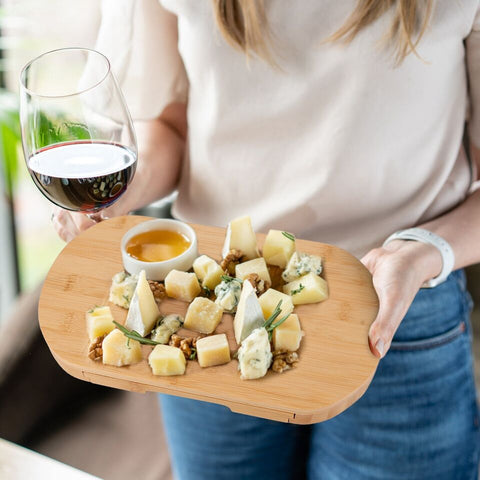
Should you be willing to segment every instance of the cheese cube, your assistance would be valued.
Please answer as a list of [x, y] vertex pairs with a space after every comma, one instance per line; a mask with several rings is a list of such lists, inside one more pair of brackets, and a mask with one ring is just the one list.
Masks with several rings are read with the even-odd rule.
[[128, 365], [140, 362], [142, 359], [142, 352], [140, 343], [136, 340], [128, 339], [119, 329], [114, 329], [107, 335], [103, 341], [102, 346], [103, 353], [102, 358], [103, 363], [108, 365], [121, 366]]
[[271, 281], [267, 266], [264, 258], [260, 257], [255, 259], [236, 265], [235, 270], [235, 274], [236, 278], [243, 280], [250, 274], [255, 273], [259, 276], [259, 278], [267, 282], [271, 285]]
[[186, 365], [186, 360], [184, 354], [179, 348], [167, 345], [156, 345], [149, 356], [148, 361], [154, 375], [168, 376], [175, 375], [182, 375], [185, 373]]
[[196, 297], [189, 306], [185, 317], [184, 328], [207, 334], [213, 333], [220, 322], [223, 314], [223, 309], [217, 304], [209, 299], [202, 297]]
[[226, 335], [222, 333], [222, 334], [213, 335], [198, 339], [196, 345], [198, 362], [201, 367], [206, 367], [224, 364], [229, 362], [231, 359], [228, 341]]
[[276, 307], [280, 300], [282, 301], [281, 307], [281, 312], [277, 320], [288, 314], [292, 313], [294, 306], [293, 308], [292, 297], [271, 288], [259, 297], [259, 302], [263, 312], [265, 319], [268, 319], [274, 311]]
[[186, 302], [190, 302], [200, 293], [201, 289], [195, 273], [191, 273], [175, 270], [171, 270], [165, 279], [165, 286], [166, 292], [169, 297], [181, 300]]
[[302, 337], [302, 333], [299, 320], [297, 314], [291, 314], [284, 322], [274, 329], [272, 338], [274, 350], [298, 351]]
[[102, 306], [100, 307], [96, 307], [88, 311], [86, 315], [87, 330], [90, 341], [92, 341], [96, 338], [107, 334], [111, 332], [115, 327], [113, 323], [113, 317], [110, 310], [109, 306]]
[[255, 329], [263, 326], [264, 322], [264, 318], [261, 307], [254, 288], [249, 281], [245, 281], [243, 284], [242, 290], [233, 323], [235, 338], [239, 345]]
[[151, 331], [159, 314], [158, 307], [147, 279], [146, 278], [146, 273], [143, 269], [139, 275], [138, 282], [131, 301], [125, 325], [126, 328], [137, 331], [142, 336], [148, 335]]
[[268, 264], [275, 265], [285, 269], [288, 262], [295, 251], [295, 241], [293, 235], [289, 234], [293, 239], [288, 238], [282, 231], [276, 230], [270, 230], [268, 233], [263, 246], [263, 256]]
[[239, 369], [241, 373], [241, 379], [255, 379], [264, 377], [272, 361], [272, 356], [270, 343], [267, 332], [265, 328], [256, 329], [243, 341], [241, 346], [238, 351]]
[[222, 281], [221, 277], [226, 274], [217, 262], [206, 255], [202, 255], [195, 260], [193, 264], [193, 269], [195, 273], [202, 283], [202, 286], [208, 288], [212, 290]]
[[222, 252], [223, 259], [225, 258], [229, 251], [233, 249], [241, 250], [247, 259], [252, 259], [260, 256], [258, 250], [256, 236], [252, 227], [250, 216], [243, 216], [233, 220], [228, 224], [224, 246]]
[[283, 288], [285, 293], [291, 296], [294, 305], [314, 303], [326, 300], [328, 297], [328, 287], [327, 283], [323, 278], [318, 276], [313, 272], [311, 272], [287, 284]]
[[109, 301], [123, 308], [128, 309], [134, 293], [138, 280], [138, 275], [130, 275], [125, 272], [119, 272], [113, 276], [109, 294]]

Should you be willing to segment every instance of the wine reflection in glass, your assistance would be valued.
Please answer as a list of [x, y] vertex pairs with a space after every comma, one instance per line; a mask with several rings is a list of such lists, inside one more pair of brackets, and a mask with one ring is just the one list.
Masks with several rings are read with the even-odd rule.
[[97, 51], [84, 48], [64, 48], [45, 53], [31, 61], [23, 68], [20, 78], [20, 117], [23, 149], [28, 169], [35, 184], [47, 199], [64, 209], [85, 213], [98, 220], [98, 212], [114, 203], [125, 191], [135, 173], [137, 157], [137, 146], [132, 121], [122, 94], [112, 73], [108, 59]]

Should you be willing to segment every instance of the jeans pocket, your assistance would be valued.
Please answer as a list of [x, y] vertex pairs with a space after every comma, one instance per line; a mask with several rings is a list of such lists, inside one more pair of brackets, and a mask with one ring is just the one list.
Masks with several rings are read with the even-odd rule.
[[408, 341], [392, 341], [390, 349], [392, 351], [412, 351], [429, 349], [441, 346], [450, 343], [466, 331], [466, 323], [462, 319], [456, 326], [445, 332], [428, 338]]

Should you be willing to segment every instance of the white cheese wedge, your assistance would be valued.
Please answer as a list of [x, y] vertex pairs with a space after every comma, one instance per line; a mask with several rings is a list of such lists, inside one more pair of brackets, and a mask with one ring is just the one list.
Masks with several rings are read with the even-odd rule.
[[159, 311], [153, 294], [146, 278], [146, 274], [144, 270], [142, 270], [139, 275], [138, 282], [132, 299], [130, 305], [125, 326], [126, 328], [137, 331], [140, 335], [144, 336], [148, 335], [151, 331], [159, 314]]
[[264, 320], [263, 313], [254, 288], [250, 282], [246, 281], [243, 286], [233, 323], [234, 327], [235, 338], [239, 346], [245, 338], [255, 329], [263, 326]]
[[262, 327], [254, 330], [243, 342], [238, 352], [239, 369], [241, 373], [241, 379], [256, 379], [265, 376], [272, 360], [272, 356], [270, 343], [266, 329]]
[[225, 258], [229, 251], [233, 249], [241, 250], [247, 259], [253, 259], [260, 256], [257, 244], [256, 236], [252, 227], [250, 216], [243, 216], [230, 221], [228, 225], [224, 246], [222, 252], [223, 258]]

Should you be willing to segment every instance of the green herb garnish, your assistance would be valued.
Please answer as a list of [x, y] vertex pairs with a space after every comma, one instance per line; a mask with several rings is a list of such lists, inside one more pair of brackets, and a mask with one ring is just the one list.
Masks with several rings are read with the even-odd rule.
[[197, 352], [196, 348], [192, 347], [191, 348], [191, 352], [192, 352], [188, 358], [190, 360], [195, 360], [197, 357]]
[[207, 286], [202, 286], [202, 288], [203, 292], [206, 297], [210, 297], [212, 293], [210, 289], [211, 288], [205, 287]]
[[237, 278], [232, 277], [228, 275], [222, 275], [221, 278], [223, 282], [229, 283], [233, 281], [238, 281], [236, 282], [242, 283], [242, 280]]
[[276, 306], [274, 310], [270, 316], [264, 323], [263, 327], [268, 331], [271, 325], [281, 313], [281, 308], [282, 300], [280, 300]]
[[142, 344], [151, 345], [158, 345], [161, 343], [150, 339], [142, 337], [139, 333], [134, 330], [130, 330], [126, 328], [114, 320], [113, 322], [118, 329], [129, 339], [135, 340]]
[[292, 296], [297, 294], [301, 292], [305, 287], [302, 283], [300, 283], [298, 288], [291, 291], [290, 295]]
[[282, 234], [287, 238], [292, 241], [295, 241], [295, 236], [292, 234], [288, 232], [284, 231], [282, 231]]
[[273, 339], [272, 338], [273, 330], [283, 323], [290, 315], [289, 313], [276, 322], [274, 322], [281, 312], [281, 307], [282, 301], [281, 299], [270, 316], [265, 322], [263, 326], [267, 331], [268, 333], [269, 340]]

